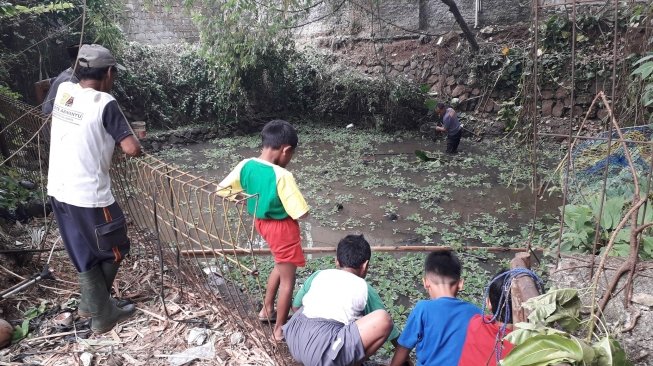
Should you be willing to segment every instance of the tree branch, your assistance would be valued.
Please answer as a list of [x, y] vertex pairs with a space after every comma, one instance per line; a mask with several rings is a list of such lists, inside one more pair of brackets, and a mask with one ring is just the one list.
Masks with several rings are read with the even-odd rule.
[[479, 50], [479, 46], [476, 40], [474, 35], [469, 28], [467, 24], [461, 14], [454, 0], [441, 0], [444, 4], [448, 6], [451, 13], [453, 14], [456, 21], [459, 25], [465, 37], [470, 44], [474, 53]]

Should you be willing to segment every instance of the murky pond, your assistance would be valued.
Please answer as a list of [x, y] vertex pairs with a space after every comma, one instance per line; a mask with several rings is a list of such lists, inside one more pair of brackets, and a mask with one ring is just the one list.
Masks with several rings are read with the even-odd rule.
[[[528, 236], [532, 220], [536, 219], [536, 236], [541, 235], [547, 217], [557, 215], [561, 200], [556, 196], [537, 199], [537, 216], [534, 215], [536, 200], [530, 186], [532, 174], [528, 146], [513, 146], [502, 140], [475, 142], [466, 138], [461, 142], [460, 153], [455, 156], [443, 155], [444, 140], [434, 141], [409, 133], [390, 134], [341, 128], [300, 127], [300, 144], [289, 166], [311, 208], [311, 216], [302, 223], [306, 246], [333, 246], [348, 232], [364, 233], [373, 246], [419, 245], [502, 246], [521, 246]], [[259, 135], [227, 138], [163, 151], [159, 156], [203, 177], [220, 180], [243, 158], [259, 156]], [[552, 151], [537, 169], [545, 172], [559, 162], [556, 153]], [[434, 161], [423, 162], [413, 154], [417, 149], [427, 151]]]

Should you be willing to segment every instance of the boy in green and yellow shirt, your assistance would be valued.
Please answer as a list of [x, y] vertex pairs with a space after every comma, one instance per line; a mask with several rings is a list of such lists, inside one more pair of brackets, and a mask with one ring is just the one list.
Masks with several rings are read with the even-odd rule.
[[305, 260], [301, 245], [299, 224], [297, 220], [308, 215], [309, 208], [297, 186], [292, 174], [285, 168], [290, 161], [298, 142], [296, 130], [288, 122], [281, 120], [273, 120], [266, 124], [261, 133], [263, 148], [260, 157], [246, 159], [240, 162], [233, 170], [219, 185], [231, 189], [219, 195], [224, 195], [241, 190], [250, 195], [258, 195], [258, 200], [247, 200], [248, 213], [255, 217], [255, 226], [258, 232], [268, 244], [275, 260], [275, 265], [268, 279], [263, 307], [259, 313], [259, 319], [263, 321], [275, 319], [275, 308], [274, 303], [275, 295], [279, 292], [275, 326], [273, 337], [276, 342], [283, 339], [281, 327], [287, 320], [295, 281], [296, 268], [305, 266]]

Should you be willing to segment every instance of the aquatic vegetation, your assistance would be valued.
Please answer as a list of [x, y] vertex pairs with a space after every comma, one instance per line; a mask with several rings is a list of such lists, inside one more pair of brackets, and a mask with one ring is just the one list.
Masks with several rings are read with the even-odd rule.
[[[462, 246], [466, 245], [519, 246], [529, 237], [532, 217], [534, 198], [529, 188], [532, 177], [528, 146], [514, 146], [505, 140], [475, 142], [463, 140], [460, 154], [452, 157], [441, 153], [441, 142], [434, 143], [410, 132], [391, 134], [375, 131], [304, 123], [299, 125], [300, 143], [288, 168], [294, 175], [311, 208], [310, 222], [314, 225], [340, 232], [344, 229], [365, 233], [373, 230], [388, 242], [403, 243], [416, 243]], [[162, 158], [186, 165], [193, 171], [217, 180], [225, 176], [230, 169], [244, 157], [259, 156], [260, 136], [256, 134], [215, 139], [211, 143], [166, 150], [159, 154]], [[550, 174], [549, 165], [554, 166], [560, 149], [552, 145], [547, 161], [539, 161], [538, 173], [544, 176]], [[550, 222], [551, 218], [542, 215], [548, 213], [557, 214], [558, 202], [552, 198], [550, 204], [538, 203], [539, 222]], [[427, 151], [435, 160], [422, 163], [413, 153], [417, 149]], [[546, 225], [536, 225], [534, 238], [544, 237]]]

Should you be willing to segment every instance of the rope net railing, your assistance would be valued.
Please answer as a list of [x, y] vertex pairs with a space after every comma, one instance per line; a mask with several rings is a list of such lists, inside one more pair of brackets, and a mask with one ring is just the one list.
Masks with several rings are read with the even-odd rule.
[[[139, 237], [152, 257], [158, 259], [166, 272], [208, 303], [218, 306], [224, 316], [234, 320], [279, 364], [286, 364], [277, 346], [270, 341], [272, 328], [269, 323], [263, 323], [255, 316], [263, 301], [265, 286], [260, 280], [253, 251], [254, 247], [254, 236], [253, 221], [246, 211], [247, 201], [258, 198], [238, 193], [221, 196], [224, 191], [215, 182], [193, 175], [147, 154], [137, 160], [116, 153], [111, 173], [114, 192], [123, 209], [128, 212]], [[160, 295], [165, 300], [165, 293]]]
[[[137, 158], [127, 158], [117, 147], [111, 170], [113, 194], [129, 218], [132, 256], [151, 260], [159, 278], [159, 294], [167, 319], [187, 323], [188, 319], [178, 320], [169, 315], [166, 305], [169, 295], [164, 288], [171, 279], [184, 296], [191, 296], [223, 319], [229, 319], [246, 334], [259, 347], [265, 350], [274, 364], [284, 365], [288, 363], [285, 353], [271, 340], [272, 324], [259, 321], [257, 314], [263, 300], [265, 285], [258, 277], [257, 260], [254, 256], [254, 239], [253, 219], [246, 213], [247, 202], [258, 197], [222, 191], [217, 183], [191, 174], [147, 154]], [[3, 164], [16, 170], [22, 178], [29, 178], [44, 190], [46, 185], [49, 142], [47, 134], [48, 120], [30, 105], [0, 95], [0, 112]]]

